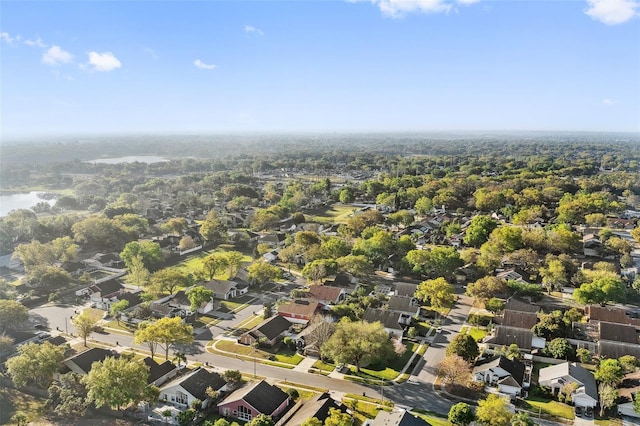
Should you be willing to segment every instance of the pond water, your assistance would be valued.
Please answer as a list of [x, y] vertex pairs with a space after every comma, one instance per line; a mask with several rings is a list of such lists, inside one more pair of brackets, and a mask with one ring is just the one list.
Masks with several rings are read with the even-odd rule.
[[54, 199], [46, 200], [39, 197], [38, 195], [43, 193], [39, 191], [33, 191], [28, 193], [20, 193], [4, 195], [0, 195], [0, 217], [6, 216], [10, 211], [20, 209], [28, 209], [34, 206], [40, 202], [46, 202], [52, 205], [56, 204]]
[[130, 163], [137, 162], [150, 164], [154, 163], [170, 161], [164, 157], [156, 156], [124, 156], [122, 157], [104, 158], [86, 161], [87, 163], [98, 164], [113, 164]]

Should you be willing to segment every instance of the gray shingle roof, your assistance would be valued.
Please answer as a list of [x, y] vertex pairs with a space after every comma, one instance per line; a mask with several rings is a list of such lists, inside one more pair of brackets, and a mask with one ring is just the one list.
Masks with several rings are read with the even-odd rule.
[[259, 332], [263, 334], [268, 340], [272, 340], [281, 335], [285, 331], [291, 327], [291, 323], [285, 318], [281, 316], [275, 315], [267, 320], [256, 328]]
[[382, 323], [385, 328], [402, 331], [403, 327], [399, 324], [400, 314], [392, 311], [374, 308], [367, 308], [363, 316], [363, 320], [367, 322], [373, 323], [378, 321]]
[[413, 415], [406, 411], [390, 412], [380, 411], [372, 423], [373, 426], [428, 426], [431, 425], [424, 420]]
[[223, 387], [226, 383], [222, 377], [218, 373], [209, 371], [203, 368], [199, 368], [190, 375], [182, 379], [179, 383], [185, 390], [198, 399], [202, 401], [206, 400], [208, 397], [205, 390], [210, 387], [216, 391]]
[[72, 362], [78, 366], [81, 370], [87, 373], [91, 370], [91, 367], [94, 362], [99, 362], [104, 361], [105, 358], [110, 357], [118, 357], [118, 354], [110, 350], [99, 348], [92, 348], [83, 352], [72, 357], [67, 360], [68, 362]]
[[498, 356], [496, 357], [488, 358], [484, 360], [477, 362], [473, 370], [474, 373], [487, 370], [492, 368], [499, 367], [506, 371], [515, 379], [519, 386], [522, 386], [524, 380], [525, 365], [517, 361], [511, 360], [503, 356]]
[[584, 393], [596, 400], [598, 400], [598, 393], [595, 379], [592, 373], [576, 363], [570, 362], [566, 362], [560, 364], [554, 365], [540, 369], [539, 374], [539, 382], [547, 382], [559, 377], [569, 376], [584, 385]]

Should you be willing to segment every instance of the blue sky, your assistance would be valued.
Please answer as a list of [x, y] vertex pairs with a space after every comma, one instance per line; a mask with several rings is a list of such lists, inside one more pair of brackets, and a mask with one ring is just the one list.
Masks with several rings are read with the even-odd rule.
[[232, 132], [498, 130], [640, 131], [640, 0], [517, 1], [447, 0], [302, 1], [84, 1], [5, 1], [0, 1], [1, 138], [31, 135], [148, 132]]

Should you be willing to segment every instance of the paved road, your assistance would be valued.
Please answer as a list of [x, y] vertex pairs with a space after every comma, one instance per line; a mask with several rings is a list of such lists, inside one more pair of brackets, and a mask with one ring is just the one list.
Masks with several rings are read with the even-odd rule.
[[437, 376], [437, 366], [446, 355], [446, 347], [454, 336], [458, 334], [464, 322], [467, 318], [472, 304], [472, 299], [464, 295], [460, 295], [456, 304], [442, 324], [442, 333], [436, 335], [426, 352], [423, 358], [414, 369], [412, 377], [406, 383], [385, 389], [385, 394], [398, 405], [426, 409], [441, 413], [448, 413], [449, 409], [455, 402], [442, 397], [434, 390], [433, 385]]
[[[457, 303], [443, 322], [442, 333], [435, 335], [423, 358], [419, 361], [407, 383], [382, 388], [377, 386], [367, 386], [344, 380], [285, 369], [258, 363], [248, 360], [213, 354], [206, 351], [206, 344], [213, 339], [252, 315], [254, 311], [259, 311], [265, 301], [273, 301], [277, 296], [273, 294], [265, 294], [253, 302], [252, 305], [194, 338], [194, 344], [186, 347], [189, 361], [197, 361], [215, 368], [239, 370], [250, 375], [255, 374], [275, 380], [285, 380], [297, 383], [320, 387], [344, 393], [364, 394], [375, 398], [392, 400], [400, 407], [420, 408], [446, 414], [455, 402], [442, 397], [434, 389], [432, 384], [437, 376], [436, 367], [445, 356], [445, 349], [450, 341], [460, 330], [468, 315], [473, 300], [465, 295], [460, 295]], [[59, 323], [64, 327], [64, 318], [72, 315], [77, 308], [67, 307], [48, 306], [34, 309], [30, 313], [40, 321], [47, 322], [54, 329]], [[131, 335], [93, 333], [91, 337], [95, 340], [122, 347], [132, 347], [144, 350], [149, 350], [145, 345], [135, 345]], [[70, 320], [66, 326], [71, 327]], [[172, 350], [169, 357], [173, 356]]]

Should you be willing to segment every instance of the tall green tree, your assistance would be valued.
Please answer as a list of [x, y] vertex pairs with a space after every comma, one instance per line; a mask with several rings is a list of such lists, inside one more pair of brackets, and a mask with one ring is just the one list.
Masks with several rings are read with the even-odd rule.
[[467, 246], [479, 247], [487, 241], [492, 231], [498, 227], [498, 223], [494, 220], [487, 216], [480, 215], [473, 218], [465, 233], [463, 241]]
[[149, 370], [145, 364], [140, 362], [133, 362], [125, 357], [108, 357], [101, 361], [93, 363], [91, 370], [82, 380], [88, 391], [87, 399], [98, 407], [107, 406], [118, 410], [145, 400], [150, 391], [147, 382]]
[[137, 342], [146, 343], [151, 347], [152, 344], [158, 345], [165, 351], [165, 358], [167, 361], [170, 348], [174, 345], [183, 344], [189, 344], [193, 342], [193, 328], [190, 324], [185, 324], [180, 317], [166, 318], [160, 319], [154, 323], [148, 323], [137, 331], [135, 337]]
[[23, 345], [18, 348], [18, 355], [10, 358], [6, 361], [7, 372], [16, 386], [20, 387], [28, 384], [32, 384], [46, 389], [51, 382], [54, 374], [56, 372], [64, 358], [64, 348], [55, 346], [48, 342], [41, 344], [31, 342]]
[[200, 233], [205, 240], [212, 243], [217, 244], [226, 241], [227, 234], [226, 231], [227, 231], [226, 227], [221, 220], [215, 210], [210, 210], [201, 225], [200, 229]]
[[153, 268], [162, 262], [163, 258], [162, 254], [162, 250], [160, 246], [157, 242], [147, 241], [133, 241], [126, 244], [120, 255], [126, 266], [130, 268], [134, 258], [139, 257], [141, 258], [142, 262], [147, 269]]
[[149, 289], [150, 292], [156, 295], [160, 295], [166, 293], [173, 294], [178, 287], [186, 287], [188, 283], [188, 279], [181, 271], [174, 269], [163, 269], [152, 274], [150, 279], [151, 285]]
[[58, 380], [51, 384], [48, 389], [48, 396], [47, 405], [52, 408], [56, 415], [67, 418], [80, 417], [84, 416], [88, 407], [89, 403], [86, 399], [87, 394], [87, 390], [85, 386], [82, 382], [82, 375], [73, 372], [69, 372], [60, 376]]
[[142, 257], [138, 255], [130, 259], [130, 264], [128, 267], [128, 273], [125, 279], [127, 283], [139, 287], [144, 287], [149, 284], [151, 275], [148, 269], [144, 265]]
[[85, 348], [87, 345], [87, 339], [96, 328], [97, 324], [97, 320], [87, 313], [83, 312], [72, 319], [73, 326], [75, 326], [80, 337], [83, 338]]
[[213, 280], [215, 276], [219, 273], [224, 269], [228, 267], [228, 257], [223, 253], [218, 252], [209, 254], [203, 261], [202, 264], [202, 272], [206, 280]]
[[596, 380], [607, 385], [614, 387], [623, 381], [624, 374], [624, 370], [620, 362], [616, 359], [603, 359], [600, 363], [595, 371], [594, 376]]
[[197, 320], [198, 310], [203, 303], [211, 301], [213, 297], [213, 291], [208, 289], [203, 286], [195, 286], [188, 290], [186, 294], [191, 304], [190, 308], [195, 314]]
[[447, 282], [443, 277], [438, 278], [421, 282], [415, 293], [416, 298], [425, 302], [429, 302], [432, 307], [436, 309], [443, 309], [452, 307], [458, 297], [455, 295], [453, 286]]
[[361, 366], [374, 360], [384, 360], [392, 356], [394, 352], [393, 345], [387, 333], [381, 323], [377, 322], [373, 323], [369, 323], [362, 321], [351, 322], [348, 318], [343, 318], [336, 326], [335, 332], [324, 344], [321, 348], [322, 355], [337, 362], [348, 363], [353, 363], [359, 372]]
[[127, 309], [129, 305], [129, 301], [127, 300], [119, 300], [119, 301], [112, 304], [110, 308], [110, 314], [116, 319], [118, 326], [120, 323], [121, 315], [123, 311]]
[[16, 327], [28, 319], [28, 310], [22, 303], [12, 300], [6, 300], [2, 299], [0, 302], [0, 333]]
[[446, 350], [447, 355], [455, 354], [461, 357], [468, 362], [472, 362], [479, 354], [479, 349], [477, 343], [474, 338], [470, 335], [466, 334], [457, 334], [452, 340]]
[[247, 268], [248, 275], [250, 279], [254, 281], [260, 285], [263, 285], [269, 281], [273, 280], [281, 276], [282, 270], [279, 268], [262, 261], [256, 261], [249, 265]]

